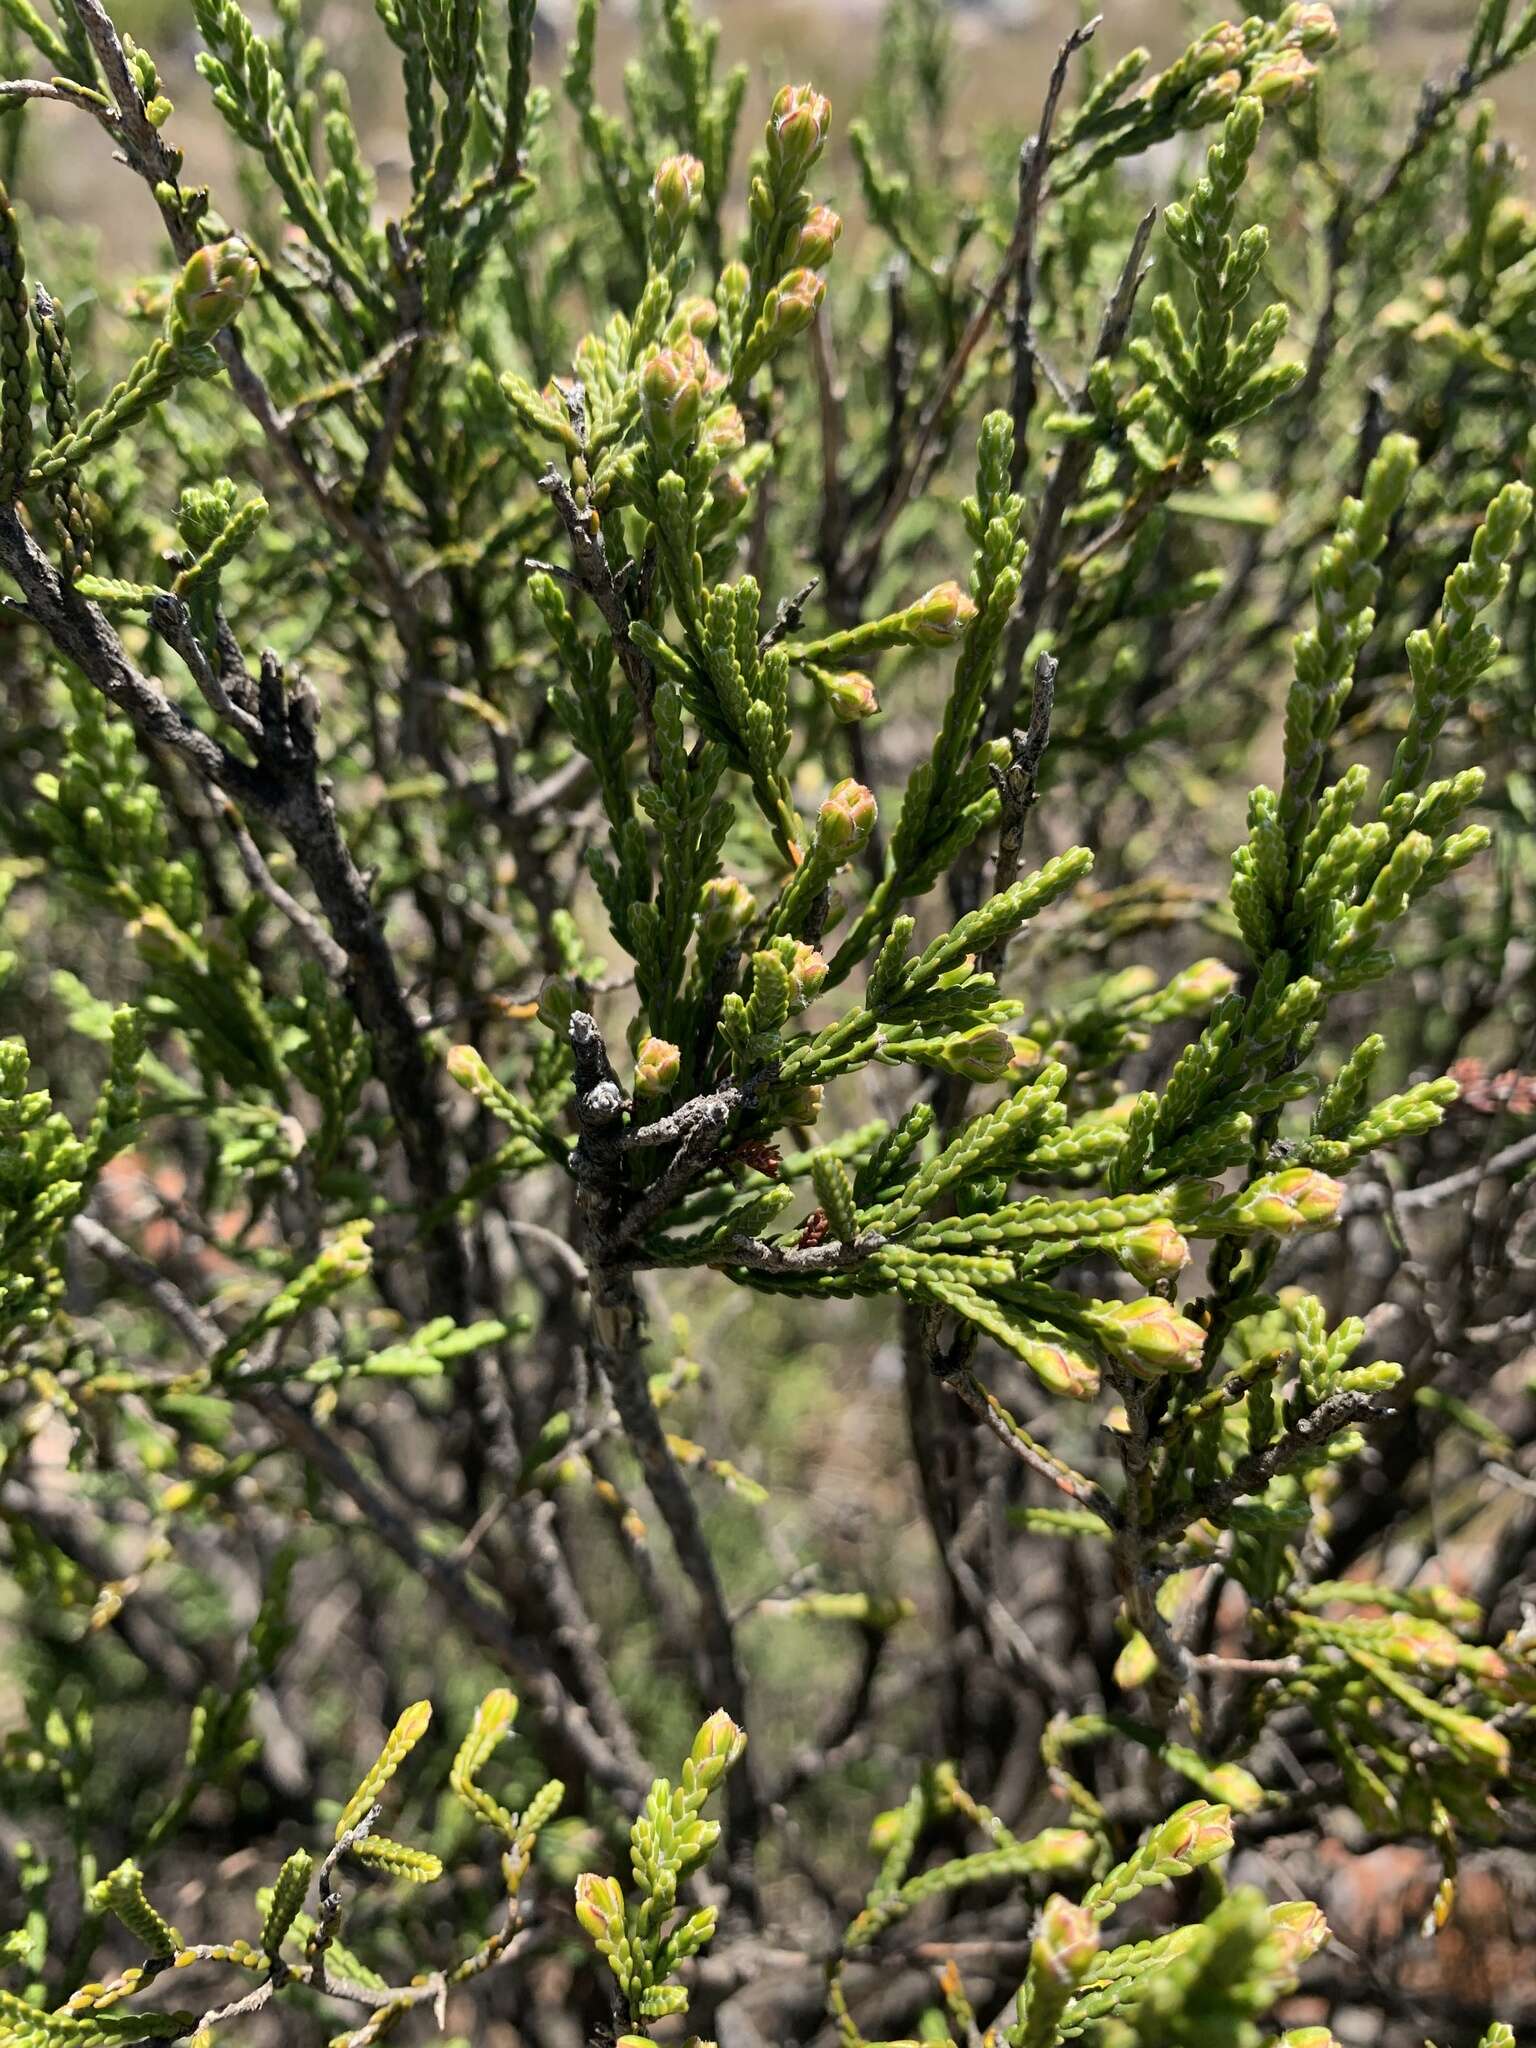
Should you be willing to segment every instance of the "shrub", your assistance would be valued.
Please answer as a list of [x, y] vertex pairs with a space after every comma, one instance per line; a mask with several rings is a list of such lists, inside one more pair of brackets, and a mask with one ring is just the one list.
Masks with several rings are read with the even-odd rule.
[[[378, 0], [403, 106], [409, 191], [386, 208], [341, 75], [288, 0], [265, 35], [229, 0], [195, 0], [202, 79], [240, 155], [240, 227], [185, 167], [159, 68], [92, 0], [12, 5], [4, 125], [13, 187], [27, 189], [26, 100], [100, 126], [162, 223], [170, 268], [123, 299], [56, 224], [0, 210], [7, 998], [26, 1030], [0, 1047], [0, 1510], [18, 1655], [0, 1851], [14, 1884], [0, 2040], [47, 2048], [142, 2040], [633, 2039], [684, 2014], [722, 2039], [1260, 2044], [1413, 2036], [1413, 1999], [1330, 1964], [1319, 1892], [1351, 1850], [1401, 1841], [1433, 1856], [1429, 1939], [1455, 1915], [1459, 1862], [1529, 1831], [1536, 1651], [1518, 1599], [1532, 1523], [1520, 1214], [1532, 967], [1530, 447], [1536, 221], [1479, 95], [1536, 43], [1536, 11], [1483, 0], [1461, 67], [1410, 113], [1312, 0], [1208, 29], [1164, 69], [1071, 35], [1025, 142], [966, 135], [966, 90], [932, 0], [891, 0], [877, 73], [843, 148], [814, 86], [779, 89], [745, 175], [736, 169], [747, 82], [681, 0], [647, 12], [618, 113], [598, 96], [595, 0], [581, 0], [557, 92], [535, 81], [533, 8]], [[1488, 2048], [1514, 2037], [1444, 1982], [1422, 2013]], [[898, 1355], [909, 1470], [890, 1473], [881, 1343]], [[379, 1759], [335, 1802], [376, 1723]]]

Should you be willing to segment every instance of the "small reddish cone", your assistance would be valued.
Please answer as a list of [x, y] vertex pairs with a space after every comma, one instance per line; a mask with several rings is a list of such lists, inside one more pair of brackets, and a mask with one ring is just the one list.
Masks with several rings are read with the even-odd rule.
[[258, 283], [258, 266], [241, 239], [235, 237], [199, 248], [188, 261], [173, 290], [170, 329], [172, 342], [207, 342], [239, 315]]
[[810, 326], [825, 296], [825, 281], [813, 270], [799, 268], [789, 272], [770, 295], [766, 312], [775, 336], [781, 341], [793, 339]]
[[916, 645], [942, 648], [959, 639], [977, 612], [976, 604], [957, 582], [950, 580], [932, 588], [909, 607], [906, 615], [909, 635]]
[[1122, 1266], [1146, 1285], [1176, 1277], [1189, 1263], [1191, 1254], [1187, 1240], [1168, 1219], [1155, 1219], [1128, 1233], [1115, 1247], [1117, 1258]]
[[828, 970], [828, 962], [820, 952], [805, 942], [798, 942], [790, 968], [790, 977], [794, 988], [796, 1008], [804, 1008], [816, 997], [825, 981]]
[[575, 1913], [580, 1924], [595, 1942], [607, 1938], [614, 1929], [622, 1930], [624, 1909], [622, 1891], [615, 1879], [591, 1873], [585, 1873], [577, 1878], [575, 1888]]
[[749, 889], [738, 877], [720, 876], [708, 881], [701, 892], [698, 925], [701, 940], [713, 947], [722, 947], [741, 935], [756, 916], [756, 907]]
[[803, 1126], [813, 1125], [819, 1118], [823, 1104], [823, 1088], [818, 1084], [810, 1084], [786, 1091], [779, 1099], [778, 1106], [782, 1122]]
[[878, 713], [880, 707], [875, 687], [868, 677], [852, 671], [834, 675], [825, 686], [825, 694], [836, 718], [842, 723], [855, 723]]
[[1170, 1304], [1153, 1296], [1132, 1303], [1098, 1304], [1092, 1320], [1100, 1336], [1137, 1378], [1152, 1379], [1164, 1373], [1186, 1373], [1199, 1369], [1206, 1333], [1197, 1323], [1179, 1315]]
[[1289, 13], [1288, 40], [1293, 40], [1304, 50], [1310, 52], [1325, 51], [1335, 47], [1339, 38], [1338, 24], [1332, 8], [1318, 0], [1305, 0], [1305, 4], [1296, 5]]
[[785, 85], [774, 98], [765, 137], [770, 165], [780, 184], [798, 184], [822, 152], [830, 124], [830, 102], [808, 83], [802, 86]]
[[833, 209], [825, 205], [817, 205], [801, 227], [792, 255], [792, 262], [816, 271], [822, 268], [830, 258], [843, 230], [843, 220]]
[[1247, 1227], [1291, 1234], [1329, 1227], [1336, 1220], [1345, 1192], [1342, 1183], [1311, 1168], [1295, 1167], [1256, 1183], [1232, 1200], [1233, 1219]]
[[[1331, 1930], [1321, 1909], [1309, 1900], [1287, 1901], [1270, 1908], [1270, 1932], [1282, 1949], [1287, 1967], [1295, 1968], [1319, 1951], [1331, 1938]], [[1323, 2038], [1329, 2038], [1323, 2029]]]
[[642, 368], [639, 379], [642, 415], [648, 436], [659, 449], [668, 450], [690, 439], [698, 423], [703, 405], [702, 383], [678, 350], [667, 349], [654, 354]]
[[711, 415], [699, 437], [699, 446], [719, 459], [738, 452], [746, 446], [746, 430], [742, 415], [734, 405], [725, 405]]
[[1086, 1973], [1098, 1952], [1100, 1944], [1098, 1924], [1092, 1912], [1058, 1894], [1051, 1894], [1042, 1909], [1033, 1953], [1040, 1967], [1066, 1986], [1076, 1985]]
[[641, 1040], [636, 1052], [635, 1071], [635, 1091], [643, 1095], [656, 1096], [663, 1094], [676, 1084], [680, 1071], [680, 1050], [675, 1044], [649, 1034]]
[[680, 235], [699, 206], [703, 193], [705, 172], [702, 163], [694, 156], [684, 153], [666, 158], [657, 168], [651, 191], [652, 206], [659, 222], [673, 235]]
[[852, 859], [867, 843], [877, 818], [877, 807], [873, 792], [853, 778], [845, 778], [834, 786], [819, 810], [817, 845], [840, 860]]
[[978, 1025], [945, 1041], [945, 1068], [961, 1077], [981, 1083], [996, 1080], [1006, 1071], [1013, 1057], [1012, 1040], [996, 1026]]
[[1279, 50], [1270, 63], [1249, 80], [1248, 91], [1267, 105], [1284, 106], [1304, 97], [1310, 90], [1318, 75], [1317, 68], [1299, 48]]

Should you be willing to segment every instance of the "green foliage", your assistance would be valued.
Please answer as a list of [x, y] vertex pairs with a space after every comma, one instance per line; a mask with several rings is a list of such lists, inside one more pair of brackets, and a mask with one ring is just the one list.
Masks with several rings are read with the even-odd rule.
[[[1014, 2048], [1329, 2048], [1327, 2027], [1280, 2028], [1297, 1982], [1341, 2013], [1367, 1993], [1328, 1963], [1321, 1908], [1269, 1892], [1334, 1883], [1355, 1842], [1400, 1843], [1429, 1887], [1425, 1942], [1460, 1910], [1462, 1866], [1529, 1827], [1536, 1647], [1518, 1579], [1529, 1548], [1528, 1256], [1536, 797], [1531, 523], [1536, 217], [1481, 92], [1536, 46], [1536, 10], [1484, 0], [1455, 68], [1410, 111], [1382, 86], [1370, 29], [1309, 0], [1204, 29], [1164, 67], [1071, 35], [1029, 129], [995, 133], [938, 0], [890, 0], [859, 119], [808, 82], [772, 91], [749, 159], [737, 146], [752, 79], [684, 0], [643, 7], [622, 72], [589, 0], [555, 64], [527, 0], [380, 0], [350, 80], [295, 1], [196, 0], [197, 72], [236, 165], [237, 206], [194, 183], [160, 67], [96, 5], [6, 0], [0, 252], [0, 563], [8, 695], [0, 762], [0, 1639], [5, 1642], [0, 2043], [57, 2048], [130, 2040], [648, 2039], [653, 2022]], [[25, 102], [104, 128], [165, 243], [131, 290], [48, 215]], [[375, 1756], [345, 1799], [326, 1758]], [[400, 141], [376, 134], [380, 59]], [[703, 1720], [676, 1784], [654, 1771]]]

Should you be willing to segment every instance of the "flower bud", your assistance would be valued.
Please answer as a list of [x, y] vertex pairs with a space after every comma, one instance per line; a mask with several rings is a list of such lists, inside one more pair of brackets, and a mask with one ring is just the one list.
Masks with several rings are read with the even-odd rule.
[[756, 914], [756, 904], [746, 885], [735, 876], [719, 876], [706, 882], [701, 893], [697, 924], [701, 942], [713, 949], [721, 949], [740, 936], [752, 922]]
[[1219, 1001], [1235, 986], [1238, 978], [1235, 970], [1217, 958], [1206, 958], [1191, 964], [1174, 977], [1165, 990], [1164, 1003], [1176, 1003], [1182, 1008], [1201, 1008]]
[[1247, 1814], [1258, 1810], [1264, 1799], [1263, 1787], [1255, 1776], [1240, 1765], [1229, 1764], [1216, 1767], [1208, 1773], [1205, 1782], [1210, 1792], [1236, 1812]]
[[769, 161], [779, 184], [798, 184], [823, 151], [831, 115], [829, 101], [808, 83], [802, 86], [785, 85], [774, 98], [765, 136]]
[[1124, 1269], [1149, 1286], [1161, 1280], [1174, 1278], [1189, 1264], [1190, 1252], [1187, 1241], [1174, 1225], [1166, 1219], [1155, 1219], [1124, 1235], [1114, 1246], [1115, 1256]]
[[1069, 1901], [1060, 1894], [1051, 1894], [1042, 1909], [1032, 1959], [1042, 1971], [1070, 1988], [1081, 1981], [1098, 1952], [1100, 1944], [1098, 1924], [1090, 1910]]
[[931, 589], [908, 608], [906, 615], [908, 636], [915, 645], [941, 649], [959, 639], [978, 611], [975, 603], [956, 581], [949, 580]]
[[659, 226], [672, 237], [680, 237], [688, 222], [697, 211], [702, 199], [705, 173], [703, 164], [694, 156], [685, 153], [668, 157], [657, 167], [651, 191], [652, 206]]
[[451, 1048], [446, 1056], [445, 1064], [448, 1075], [456, 1084], [469, 1091], [490, 1082], [489, 1069], [481, 1054], [472, 1045], [458, 1044]]
[[789, 975], [795, 992], [794, 1007], [801, 1010], [810, 1004], [823, 986], [828, 972], [828, 963], [822, 954], [804, 941], [796, 944]]
[[1100, 1375], [1096, 1367], [1079, 1353], [1053, 1341], [1025, 1338], [1020, 1340], [1020, 1356], [1048, 1391], [1067, 1399], [1086, 1400], [1094, 1398], [1099, 1391]]
[[719, 323], [719, 312], [713, 300], [693, 294], [679, 302], [669, 324], [668, 333], [670, 338], [679, 339], [685, 335], [693, 335], [701, 339], [712, 333]]
[[723, 389], [727, 380], [713, 363], [706, 344], [700, 336], [690, 331], [681, 336], [671, 347], [671, 352], [685, 371], [695, 379], [707, 396]]
[[838, 722], [855, 723], [878, 713], [880, 706], [874, 685], [868, 677], [852, 671], [832, 676], [824, 687], [824, 693]]
[[578, 1877], [575, 1887], [575, 1914], [583, 1928], [595, 1942], [610, 1937], [611, 1930], [622, 1931], [624, 1909], [622, 1892], [616, 1879], [586, 1872]]
[[727, 521], [738, 516], [745, 508], [750, 496], [746, 482], [735, 471], [723, 470], [715, 475], [710, 484], [711, 499], [721, 519]]
[[1311, 1168], [1297, 1167], [1257, 1182], [1231, 1199], [1229, 1205], [1217, 1205], [1217, 1216], [1229, 1208], [1232, 1221], [1243, 1227], [1291, 1234], [1325, 1228], [1335, 1221], [1345, 1192], [1341, 1183]]
[[1207, 30], [1193, 47], [1191, 54], [1194, 74], [1201, 79], [1207, 79], [1241, 61], [1246, 53], [1247, 45], [1243, 30], [1238, 24], [1223, 20]]
[[170, 337], [173, 342], [207, 342], [237, 317], [258, 282], [258, 267], [241, 238], [233, 237], [198, 249], [188, 261], [174, 287], [170, 320]]
[[823, 1104], [823, 1087], [817, 1083], [787, 1090], [778, 1098], [777, 1107], [780, 1122], [801, 1126], [813, 1126], [819, 1118]]
[[1034, 1868], [1041, 1870], [1082, 1870], [1090, 1864], [1096, 1844], [1084, 1829], [1072, 1827], [1047, 1827], [1033, 1838], [1031, 1846], [1034, 1851]]
[[1191, 96], [1180, 117], [1183, 124], [1192, 127], [1199, 127], [1227, 112], [1235, 103], [1242, 89], [1242, 74], [1230, 68], [1205, 81]]
[[699, 447], [715, 457], [722, 459], [743, 449], [746, 444], [746, 430], [742, 414], [733, 404], [720, 408], [710, 415], [699, 436]]
[[1152, 1838], [1158, 1864], [1174, 1863], [1186, 1869], [1197, 1868], [1230, 1852], [1234, 1846], [1230, 1809], [1204, 1800], [1195, 1800], [1171, 1817]]
[[1279, 50], [1270, 62], [1249, 80], [1247, 91], [1268, 106], [1284, 106], [1304, 97], [1317, 77], [1317, 68], [1299, 48], [1287, 48]]
[[[1324, 1947], [1331, 1938], [1331, 1931], [1322, 1910], [1310, 1900], [1295, 1900], [1281, 1903], [1269, 1909], [1270, 1934], [1281, 1949], [1286, 1969], [1294, 1969]], [[1326, 2030], [1322, 2030], [1323, 2040], [1329, 2039]]]
[[819, 810], [817, 842], [819, 848], [841, 860], [851, 859], [867, 844], [877, 818], [877, 805], [872, 792], [853, 778], [844, 778], [834, 786]]
[[1205, 1330], [1159, 1298], [1150, 1297], [1129, 1303], [1097, 1304], [1092, 1320], [1098, 1334], [1138, 1378], [1152, 1379], [1164, 1373], [1185, 1373], [1197, 1370], [1202, 1360]]
[[747, 1743], [747, 1736], [724, 1710], [716, 1710], [701, 1727], [692, 1746], [689, 1761], [697, 1785], [708, 1792], [742, 1755]]
[[639, 379], [642, 413], [647, 434], [659, 450], [667, 451], [687, 441], [692, 435], [702, 412], [703, 391], [701, 382], [677, 350], [668, 349], [653, 355], [642, 368]]
[[794, 264], [817, 270], [826, 265], [843, 231], [843, 220], [834, 210], [823, 204], [815, 207], [802, 225], [790, 259]]
[[825, 295], [825, 282], [816, 272], [802, 268], [790, 271], [769, 296], [765, 312], [777, 340], [781, 342], [792, 339], [807, 329], [815, 317]]
[[978, 1025], [948, 1037], [944, 1042], [943, 1065], [946, 1071], [976, 1082], [996, 1081], [1006, 1072], [1013, 1057], [1013, 1045], [1007, 1034], [995, 1026]]
[[636, 1052], [634, 1085], [636, 1093], [648, 1096], [660, 1096], [676, 1084], [680, 1072], [680, 1050], [675, 1044], [653, 1035], [648, 1035], [641, 1040]]
[[1287, 41], [1294, 43], [1307, 52], [1327, 51], [1337, 44], [1339, 37], [1338, 24], [1332, 8], [1319, 0], [1303, 0], [1303, 4], [1290, 7], [1281, 18], [1280, 25], [1285, 32]]

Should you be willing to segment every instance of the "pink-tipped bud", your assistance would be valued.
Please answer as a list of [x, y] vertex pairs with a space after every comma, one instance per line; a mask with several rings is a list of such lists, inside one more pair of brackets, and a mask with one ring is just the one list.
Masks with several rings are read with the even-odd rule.
[[1286, 1901], [1269, 1909], [1270, 1933], [1282, 1950], [1286, 1968], [1294, 1969], [1321, 1950], [1332, 1937], [1328, 1923], [1321, 1909], [1309, 1900]]
[[1321, 0], [1303, 0], [1303, 4], [1290, 7], [1280, 20], [1287, 39], [1309, 53], [1324, 52], [1336, 46], [1339, 39], [1338, 23], [1332, 8]]
[[1244, 1227], [1291, 1234], [1327, 1228], [1336, 1221], [1345, 1190], [1340, 1182], [1314, 1169], [1298, 1166], [1258, 1182], [1231, 1200], [1232, 1219]]
[[824, 693], [837, 720], [843, 723], [855, 723], [877, 714], [880, 708], [875, 686], [869, 678], [856, 672], [849, 671], [833, 676], [824, 686]]
[[1155, 1219], [1124, 1235], [1115, 1246], [1115, 1254], [1120, 1264], [1137, 1279], [1150, 1286], [1159, 1281], [1176, 1277], [1190, 1262], [1190, 1251], [1187, 1241], [1174, 1225], [1165, 1219]]
[[680, 1073], [681, 1058], [679, 1049], [675, 1044], [653, 1035], [648, 1035], [641, 1040], [636, 1050], [634, 1087], [636, 1093], [654, 1097], [665, 1093], [676, 1084]]
[[686, 334], [704, 338], [713, 332], [719, 323], [719, 311], [713, 300], [693, 294], [679, 302], [672, 316], [668, 330], [669, 338], [679, 339]]
[[1187, 1869], [1197, 1868], [1231, 1852], [1234, 1842], [1230, 1809], [1198, 1799], [1186, 1806], [1167, 1821], [1154, 1837], [1157, 1861], [1175, 1863]]
[[822, 153], [830, 123], [830, 102], [808, 83], [802, 86], [785, 85], [775, 96], [765, 136], [769, 161], [780, 183], [797, 185]]
[[1202, 1008], [1218, 1001], [1231, 991], [1237, 981], [1237, 972], [1226, 963], [1216, 958], [1206, 958], [1191, 964], [1172, 979], [1165, 993], [1165, 1000], [1183, 1007]]
[[843, 231], [843, 219], [831, 208], [823, 204], [813, 208], [800, 230], [792, 254], [792, 263], [818, 271], [828, 262]]
[[909, 608], [906, 614], [909, 638], [917, 645], [936, 648], [948, 646], [960, 638], [977, 613], [976, 604], [957, 582], [950, 580], [931, 588]]
[[718, 471], [710, 485], [710, 495], [721, 516], [727, 519], [736, 517], [745, 509], [750, 497], [749, 486], [736, 472], [729, 470]]
[[828, 971], [828, 963], [824, 956], [809, 944], [798, 942], [790, 966], [790, 976], [794, 991], [795, 1009], [803, 1009], [813, 1001], [825, 982]]
[[696, 1736], [689, 1759], [697, 1783], [708, 1789], [739, 1759], [747, 1744], [747, 1736], [724, 1710], [717, 1710], [705, 1722]]
[[699, 436], [699, 446], [718, 459], [737, 453], [746, 446], [746, 427], [740, 411], [733, 405], [726, 405], [711, 414]]
[[667, 451], [689, 440], [697, 426], [703, 407], [703, 387], [690, 364], [678, 350], [668, 349], [653, 355], [641, 369], [639, 380], [642, 414], [648, 436], [659, 449]]
[[1215, 1767], [1209, 1773], [1205, 1781], [1210, 1792], [1236, 1812], [1245, 1814], [1257, 1811], [1264, 1799], [1263, 1787], [1256, 1777], [1240, 1765], [1229, 1764]]
[[1196, 77], [1207, 78], [1240, 62], [1246, 54], [1247, 44], [1242, 28], [1235, 23], [1223, 21], [1214, 25], [1202, 35], [1192, 52], [1192, 68]]
[[1318, 69], [1299, 48], [1283, 48], [1249, 80], [1247, 91], [1268, 106], [1285, 106], [1306, 96], [1316, 79]]
[[1179, 117], [1185, 126], [1194, 127], [1205, 125], [1231, 109], [1241, 92], [1243, 83], [1242, 74], [1234, 69], [1227, 69], [1204, 81], [1190, 97]]
[[802, 268], [790, 271], [770, 295], [764, 311], [778, 340], [787, 341], [797, 336], [810, 326], [825, 296], [825, 282], [815, 271]]
[[657, 168], [651, 191], [652, 205], [660, 225], [671, 235], [680, 236], [688, 222], [697, 211], [703, 196], [705, 172], [702, 163], [694, 156], [685, 153], [668, 157]]
[[701, 893], [698, 917], [698, 930], [701, 941], [715, 950], [721, 948], [740, 936], [752, 922], [756, 914], [756, 906], [750, 891], [739, 878], [721, 875], [706, 882]]
[[231, 323], [243, 309], [258, 281], [258, 267], [241, 238], [235, 237], [199, 248], [187, 262], [173, 290], [170, 326], [172, 341], [206, 342]]
[[622, 1890], [615, 1879], [585, 1872], [577, 1878], [575, 1888], [575, 1913], [582, 1927], [595, 1942], [610, 1938], [614, 1931], [622, 1931], [624, 1911]]
[[834, 786], [819, 810], [817, 845], [841, 861], [853, 858], [868, 842], [878, 816], [876, 801], [871, 791], [853, 778], [845, 778]]
[[1138, 1378], [1151, 1379], [1166, 1373], [1189, 1373], [1200, 1367], [1206, 1333], [1198, 1324], [1178, 1314], [1172, 1305], [1154, 1296], [1128, 1303], [1098, 1304], [1093, 1317], [1094, 1326], [1106, 1344]]
[[1042, 1909], [1031, 1961], [1045, 1974], [1066, 1987], [1076, 1986], [1086, 1974], [1098, 1952], [1100, 1944], [1098, 1923], [1090, 1910], [1069, 1901], [1060, 1894], [1051, 1894]]
[[975, 1082], [996, 1081], [1006, 1072], [1013, 1058], [1013, 1047], [1010, 1037], [996, 1026], [978, 1025], [945, 1039], [942, 1064], [945, 1070]]
[[787, 1090], [779, 1097], [777, 1105], [779, 1118], [782, 1123], [806, 1127], [814, 1125], [819, 1118], [823, 1105], [823, 1088], [818, 1084], [810, 1084]]
[[1023, 1339], [1020, 1343], [1020, 1356], [1049, 1392], [1064, 1398], [1083, 1401], [1094, 1398], [1099, 1391], [1100, 1376], [1096, 1367], [1079, 1353], [1053, 1341]]

